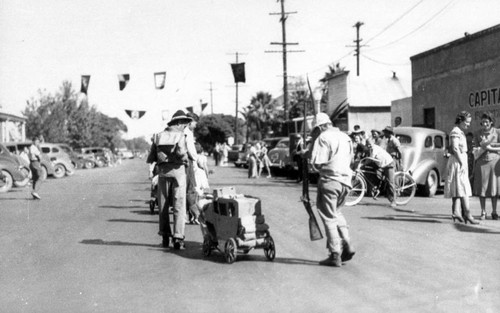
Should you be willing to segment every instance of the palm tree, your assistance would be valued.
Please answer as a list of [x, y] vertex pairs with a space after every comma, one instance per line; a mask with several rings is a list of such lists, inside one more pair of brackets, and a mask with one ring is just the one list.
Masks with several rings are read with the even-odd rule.
[[247, 140], [249, 136], [253, 139], [260, 139], [267, 134], [270, 129], [272, 121], [277, 117], [278, 113], [275, 107], [271, 93], [260, 91], [252, 98], [249, 105], [243, 109], [241, 113], [245, 118], [247, 122]]

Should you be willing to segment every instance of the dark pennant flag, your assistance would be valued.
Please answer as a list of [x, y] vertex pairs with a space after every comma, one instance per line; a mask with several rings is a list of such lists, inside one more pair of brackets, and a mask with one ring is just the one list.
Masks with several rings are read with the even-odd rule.
[[231, 66], [234, 78], [235, 83], [241, 82], [245, 83], [246, 82], [245, 73], [245, 63], [234, 63], [236, 64], [231, 64]]

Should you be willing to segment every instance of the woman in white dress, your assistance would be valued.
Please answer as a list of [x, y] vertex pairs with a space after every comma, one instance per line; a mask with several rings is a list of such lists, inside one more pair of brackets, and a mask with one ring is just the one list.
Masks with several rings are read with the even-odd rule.
[[[468, 171], [467, 141], [464, 131], [470, 127], [472, 118], [470, 112], [462, 111], [457, 116], [455, 122], [455, 126], [450, 133], [450, 145], [449, 149], [450, 157], [447, 164], [447, 175], [445, 183], [444, 196], [452, 199], [452, 217], [453, 221], [457, 220], [464, 223], [478, 224], [479, 222], [475, 220], [470, 213], [469, 204], [469, 198], [472, 194]], [[461, 212], [459, 209], [461, 206]]]

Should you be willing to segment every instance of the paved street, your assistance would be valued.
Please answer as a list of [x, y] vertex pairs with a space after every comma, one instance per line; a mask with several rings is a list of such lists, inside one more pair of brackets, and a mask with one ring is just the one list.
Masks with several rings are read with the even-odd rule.
[[[158, 215], [150, 215], [148, 205], [150, 184], [144, 160], [132, 159], [117, 167], [80, 170], [73, 176], [57, 180], [49, 178], [40, 189], [41, 201], [32, 200], [27, 188], [0, 195], [0, 312], [349, 312], [500, 312], [500, 221], [487, 220], [479, 226], [453, 224], [450, 217], [451, 201], [439, 195], [431, 199], [417, 197], [406, 206], [391, 210], [386, 199], [366, 199], [358, 206], [344, 209], [358, 254], [341, 268], [320, 267], [317, 262], [326, 257], [325, 241], [309, 242], [306, 213], [299, 201], [302, 186], [283, 177], [273, 178], [248, 179], [246, 171], [232, 166], [215, 168], [215, 173], [210, 176], [211, 187], [235, 186], [237, 192], [261, 198], [263, 211], [276, 245], [276, 260], [268, 262], [262, 250], [253, 250], [247, 255], [239, 255], [235, 263], [227, 265], [222, 254], [216, 252], [204, 259], [201, 250], [202, 236], [198, 225], [186, 225], [186, 251], [176, 251], [160, 247], [161, 238], [157, 235]], [[475, 215], [479, 215], [479, 202], [475, 197], [471, 202]], [[315, 185], [310, 196], [315, 199]]]

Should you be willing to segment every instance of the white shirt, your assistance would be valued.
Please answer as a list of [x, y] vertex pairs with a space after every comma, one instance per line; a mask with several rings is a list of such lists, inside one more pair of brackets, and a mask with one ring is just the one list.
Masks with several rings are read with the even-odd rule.
[[381, 167], [385, 167], [389, 165], [393, 160], [392, 156], [383, 148], [379, 146], [374, 144], [373, 146], [372, 144], [372, 151], [370, 155], [370, 156], [378, 161], [379, 161], [379, 166]]

